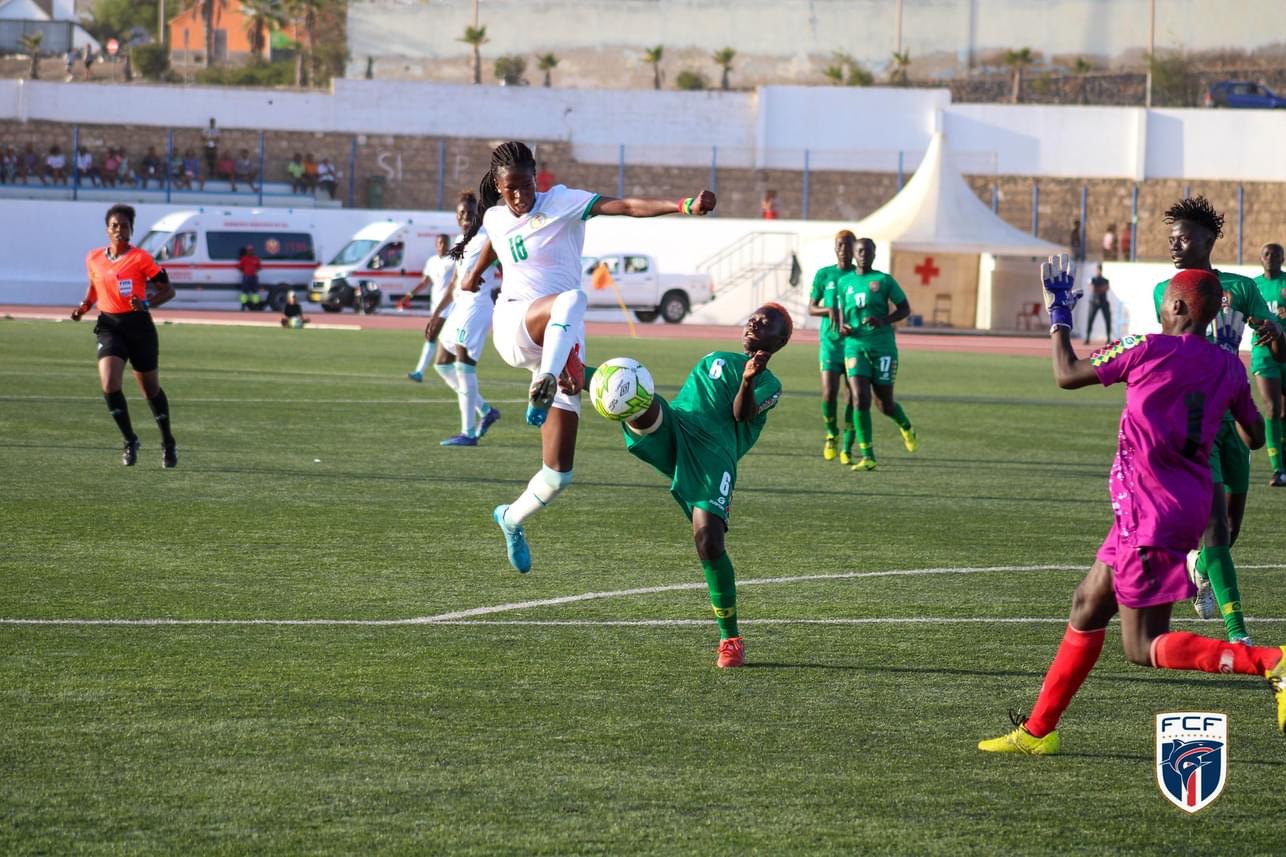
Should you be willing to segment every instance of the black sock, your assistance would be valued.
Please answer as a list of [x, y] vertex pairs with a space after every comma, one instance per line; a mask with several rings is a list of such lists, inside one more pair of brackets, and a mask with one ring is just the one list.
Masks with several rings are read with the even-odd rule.
[[126, 441], [134, 441], [138, 439], [133, 431], [126, 401], [124, 394], [120, 390], [110, 393], [105, 393], [104, 397], [109, 411]]
[[158, 388], [157, 394], [147, 400], [162, 436], [163, 443], [167, 445], [173, 444], [174, 440], [171, 430], [168, 409], [168, 400], [163, 390]]

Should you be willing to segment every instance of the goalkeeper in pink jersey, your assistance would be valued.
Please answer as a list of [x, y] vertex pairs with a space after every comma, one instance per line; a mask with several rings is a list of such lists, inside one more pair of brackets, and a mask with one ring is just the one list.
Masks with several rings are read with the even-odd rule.
[[1267, 678], [1276, 696], [1278, 728], [1286, 732], [1286, 648], [1236, 644], [1169, 629], [1172, 604], [1196, 593], [1186, 571], [1185, 555], [1199, 543], [1209, 512], [1214, 489], [1207, 459], [1225, 412], [1231, 411], [1243, 440], [1254, 450], [1264, 445], [1264, 423], [1253, 402], [1245, 370], [1238, 357], [1207, 341], [1204, 331], [1219, 310], [1223, 295], [1218, 277], [1208, 270], [1182, 270], [1169, 281], [1161, 305], [1162, 334], [1126, 337], [1095, 352], [1088, 360], [1077, 359], [1070, 342], [1071, 312], [1080, 294], [1072, 291], [1074, 276], [1067, 255], [1043, 265], [1043, 285], [1050, 316], [1055, 379], [1062, 389], [1127, 383], [1126, 399], [1120, 425], [1118, 449], [1108, 481], [1115, 520], [1088, 574], [1076, 588], [1068, 627], [1029, 718], [1016, 717], [1013, 732], [978, 743], [982, 751], [1050, 755], [1061, 751], [1057, 722], [1101, 654], [1108, 622], [1119, 613], [1124, 654], [1134, 664], [1166, 669], [1257, 675]]

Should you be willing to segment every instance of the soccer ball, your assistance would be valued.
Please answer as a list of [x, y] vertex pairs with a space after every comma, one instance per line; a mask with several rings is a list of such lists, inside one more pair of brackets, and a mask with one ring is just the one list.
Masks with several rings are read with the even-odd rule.
[[605, 418], [616, 421], [628, 420], [645, 412], [654, 399], [654, 383], [648, 370], [639, 362], [630, 358], [619, 357], [606, 361], [595, 370], [590, 386], [590, 399], [596, 411]]

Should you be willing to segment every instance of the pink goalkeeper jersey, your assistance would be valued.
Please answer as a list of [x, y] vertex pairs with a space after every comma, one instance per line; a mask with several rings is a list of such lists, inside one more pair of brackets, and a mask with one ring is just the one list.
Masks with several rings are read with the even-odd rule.
[[1108, 482], [1115, 518], [1123, 538], [1136, 545], [1181, 550], [1196, 549], [1209, 516], [1213, 489], [1209, 461], [1212, 445], [1225, 413], [1230, 410], [1238, 422], [1251, 423], [1259, 416], [1250, 394], [1247, 372], [1237, 356], [1210, 343], [1204, 336], [1151, 334], [1144, 336], [1128, 336], [1093, 353], [1090, 361], [1104, 387], [1123, 381], [1128, 387], [1120, 424], [1118, 449]]

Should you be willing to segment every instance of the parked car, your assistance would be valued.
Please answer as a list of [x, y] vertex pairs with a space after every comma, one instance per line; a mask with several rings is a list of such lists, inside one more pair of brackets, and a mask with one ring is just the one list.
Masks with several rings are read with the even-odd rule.
[[1204, 100], [1204, 106], [1215, 107], [1269, 109], [1286, 108], [1286, 98], [1277, 95], [1264, 85], [1248, 81], [1225, 81], [1213, 85], [1207, 90]]
[[[588, 294], [588, 305], [594, 308], [617, 307], [622, 301], [641, 322], [652, 322], [659, 316], [669, 323], [677, 323], [685, 317], [693, 305], [707, 301], [712, 297], [713, 286], [710, 274], [660, 274], [654, 257], [640, 253], [615, 253], [603, 255], [582, 257], [582, 289]], [[594, 272], [605, 265], [614, 287], [597, 289], [593, 286]]]

